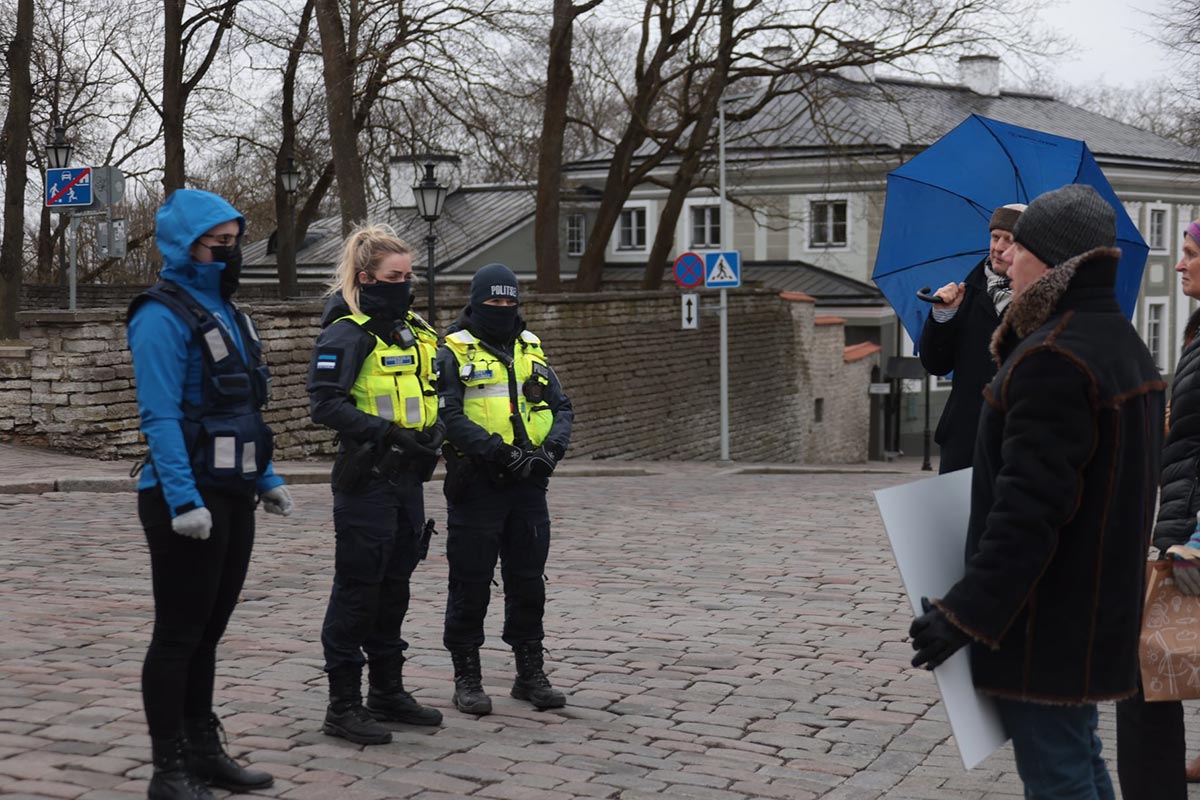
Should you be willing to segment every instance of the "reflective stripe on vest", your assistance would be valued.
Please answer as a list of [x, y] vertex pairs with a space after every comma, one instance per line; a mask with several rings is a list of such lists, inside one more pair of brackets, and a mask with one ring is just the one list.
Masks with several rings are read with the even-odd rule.
[[[507, 368], [489, 352], [478, 346], [478, 338], [463, 329], [447, 336], [446, 344], [454, 354], [464, 388], [464, 412], [468, 418], [489, 432], [499, 434], [506, 443], [512, 444], [515, 438], [511, 418], [511, 405]], [[544, 441], [553, 423], [553, 413], [546, 402], [530, 403], [521, 390], [525, 382], [532, 379], [548, 387], [548, 380], [534, 374], [534, 364], [548, 367], [538, 337], [524, 330], [514, 346], [518, 408], [529, 440], [535, 447]]]
[[[361, 367], [350, 392], [357, 408], [369, 414], [390, 420], [403, 427], [421, 430], [435, 423], [437, 412], [436, 379], [436, 335], [421, 326], [408, 324], [417, 341], [412, 347], [405, 348], [397, 344], [386, 342], [372, 334], [376, 345]], [[372, 318], [367, 315], [346, 315], [339, 319], [349, 319], [361, 326]]]

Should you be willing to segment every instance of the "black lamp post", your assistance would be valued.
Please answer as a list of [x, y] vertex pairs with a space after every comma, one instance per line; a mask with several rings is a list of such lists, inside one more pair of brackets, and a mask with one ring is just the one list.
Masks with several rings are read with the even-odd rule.
[[441, 214], [449, 188], [437, 182], [434, 174], [435, 162], [431, 160], [424, 163], [425, 174], [423, 178], [412, 187], [417, 211], [420, 216], [428, 222], [428, 232], [425, 238], [428, 256], [427, 280], [428, 284], [428, 311], [430, 324], [436, 326], [435, 275], [435, 252], [436, 236], [434, 232], [434, 224]]
[[302, 176], [301, 172], [296, 165], [292, 156], [288, 156], [286, 160], [286, 166], [278, 174], [285, 192], [292, 197], [298, 189]]
[[65, 128], [61, 126], [54, 126], [54, 141], [48, 141], [45, 147], [45, 152], [48, 168], [53, 169], [64, 169], [69, 166], [72, 147], [65, 139]]

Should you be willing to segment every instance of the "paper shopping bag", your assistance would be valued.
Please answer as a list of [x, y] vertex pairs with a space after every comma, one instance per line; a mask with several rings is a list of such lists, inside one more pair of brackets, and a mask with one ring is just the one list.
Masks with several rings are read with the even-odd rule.
[[1171, 561], [1157, 561], [1148, 563], [1147, 591], [1139, 644], [1139, 652], [1144, 694], [1147, 701], [1179, 700], [1200, 698], [1200, 596], [1187, 596], [1179, 591], [1172, 577]]

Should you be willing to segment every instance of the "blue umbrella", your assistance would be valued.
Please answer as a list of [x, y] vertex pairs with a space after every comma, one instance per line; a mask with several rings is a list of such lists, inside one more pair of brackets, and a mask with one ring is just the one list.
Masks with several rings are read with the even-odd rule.
[[1127, 316], [1132, 316], [1149, 249], [1084, 142], [971, 115], [924, 151], [888, 174], [886, 200], [878, 255], [872, 278], [892, 305], [913, 342], [918, 342], [930, 306], [915, 296], [923, 286], [935, 289], [953, 281], [960, 283], [988, 252], [990, 217], [996, 207], [1014, 202], [1027, 203], [1041, 193], [1072, 183], [1090, 184], [1112, 205], [1117, 215], [1117, 245], [1122, 251], [1116, 286], [1118, 299]]

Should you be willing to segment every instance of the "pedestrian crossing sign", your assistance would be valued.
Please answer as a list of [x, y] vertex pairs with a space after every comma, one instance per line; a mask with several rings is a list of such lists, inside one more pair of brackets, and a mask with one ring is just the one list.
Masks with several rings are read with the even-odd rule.
[[705, 288], [736, 288], [741, 286], [740, 263], [740, 251], [720, 251], [705, 253]]

